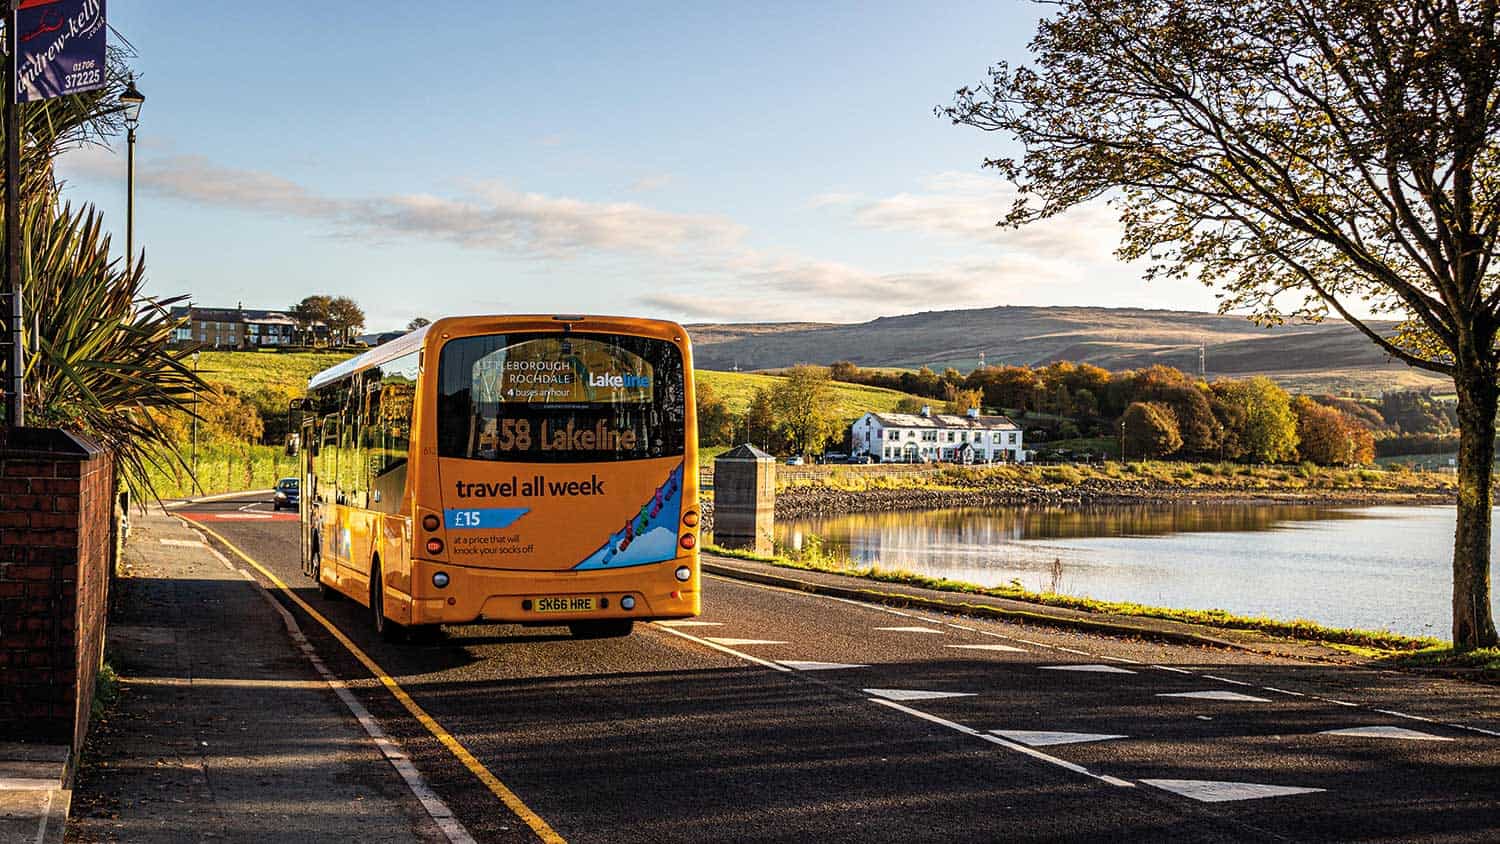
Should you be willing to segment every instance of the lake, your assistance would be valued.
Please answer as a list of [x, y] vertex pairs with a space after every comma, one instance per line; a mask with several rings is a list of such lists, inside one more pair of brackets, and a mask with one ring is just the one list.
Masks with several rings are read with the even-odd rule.
[[1372, 629], [1449, 639], [1451, 635], [1451, 554], [1455, 516], [1453, 506], [1336, 507], [1277, 503], [1199, 504], [1177, 503], [1058, 508], [1007, 508], [877, 513], [778, 521], [777, 542], [798, 549], [815, 540], [856, 563], [996, 586], [1017, 582], [1027, 589], [1177, 608], [1214, 609], [1287, 620], [1306, 618], [1328, 626]]

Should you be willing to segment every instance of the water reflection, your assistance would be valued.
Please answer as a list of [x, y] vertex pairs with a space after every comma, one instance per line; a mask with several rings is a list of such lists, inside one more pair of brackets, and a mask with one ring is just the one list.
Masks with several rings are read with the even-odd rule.
[[1446, 638], [1448, 631], [1453, 512], [1451, 507], [1338, 507], [1279, 503], [1201, 504], [1167, 503], [1066, 508], [1003, 508], [862, 514], [778, 522], [777, 542], [794, 549], [806, 548], [815, 535], [826, 552], [848, 557], [852, 562], [994, 585], [1016, 582], [1029, 589], [1179, 607], [1224, 609], [1243, 614], [1312, 619], [1329, 625], [1371, 628]]

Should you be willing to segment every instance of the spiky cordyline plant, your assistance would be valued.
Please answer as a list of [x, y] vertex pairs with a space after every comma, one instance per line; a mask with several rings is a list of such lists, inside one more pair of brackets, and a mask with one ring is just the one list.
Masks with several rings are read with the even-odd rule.
[[140, 260], [128, 272], [121, 261], [109, 258], [110, 239], [102, 230], [102, 217], [89, 205], [75, 212], [70, 205], [57, 210], [36, 206], [23, 222], [25, 237], [22, 273], [29, 331], [25, 402], [29, 425], [61, 427], [87, 435], [114, 454], [123, 478], [136, 494], [152, 493], [147, 466], [183, 465], [172, 439], [154, 414], [176, 410], [191, 414], [193, 391], [209, 389], [184, 361], [192, 349], [170, 349], [171, 336], [182, 320], [169, 316], [168, 307], [182, 298], [159, 300], [143, 296], [144, 275]]

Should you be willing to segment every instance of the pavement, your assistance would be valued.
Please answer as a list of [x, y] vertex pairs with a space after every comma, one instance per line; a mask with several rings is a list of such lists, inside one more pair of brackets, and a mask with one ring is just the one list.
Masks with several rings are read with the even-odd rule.
[[62, 841], [72, 793], [68, 786], [70, 750], [67, 746], [0, 742], [0, 842], [22, 841], [49, 844]]
[[107, 645], [107, 658], [119, 677], [119, 699], [106, 719], [95, 724], [86, 743], [67, 838], [69, 842], [326, 841], [397, 842], [446, 840], [317, 670], [297, 649], [286, 625], [262, 588], [205, 546], [200, 535], [159, 510], [134, 520]]

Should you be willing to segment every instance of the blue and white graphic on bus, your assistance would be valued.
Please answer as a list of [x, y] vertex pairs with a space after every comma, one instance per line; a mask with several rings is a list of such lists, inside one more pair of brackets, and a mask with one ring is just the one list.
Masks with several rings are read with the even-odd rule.
[[509, 527], [530, 511], [528, 508], [450, 508], [445, 511], [445, 521], [447, 529], [499, 529]]

